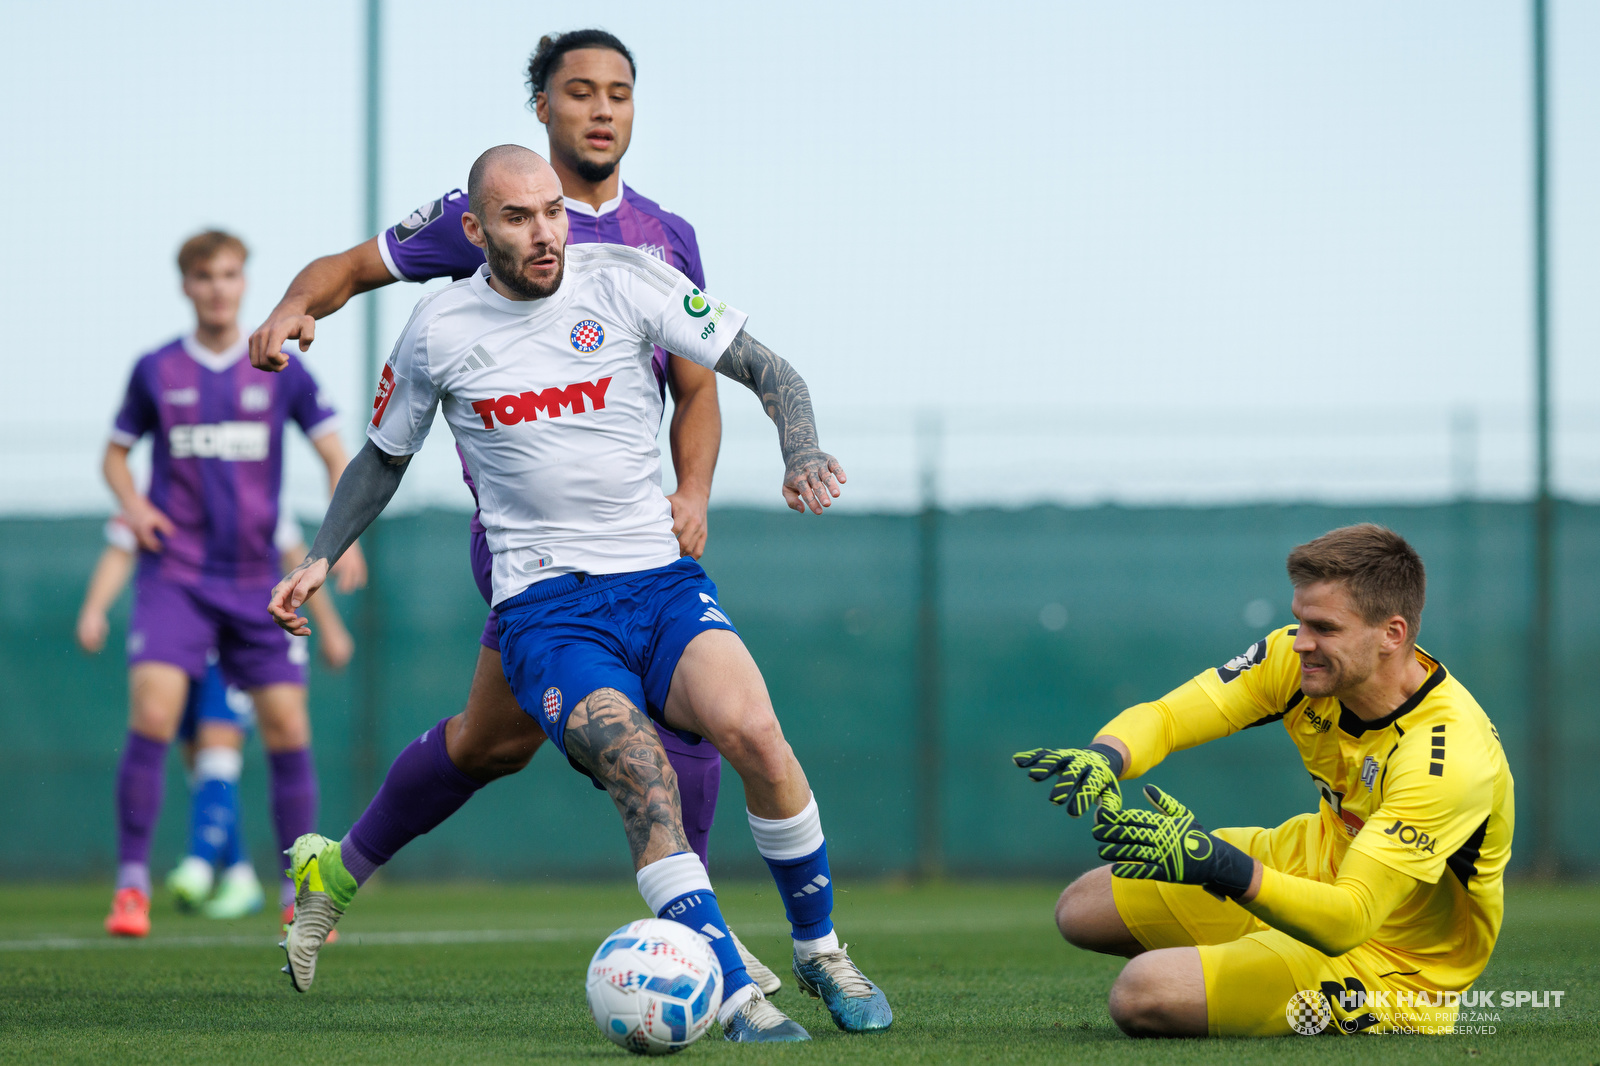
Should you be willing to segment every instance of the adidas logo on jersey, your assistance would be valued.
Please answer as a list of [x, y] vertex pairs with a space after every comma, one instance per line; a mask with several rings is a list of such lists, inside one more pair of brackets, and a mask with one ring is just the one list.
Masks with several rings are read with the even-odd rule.
[[[563, 388], [553, 387], [541, 390], [504, 395], [496, 399], [485, 399], [472, 402], [470, 406], [481, 418], [485, 429], [494, 429], [496, 423], [508, 426], [536, 420], [541, 409], [548, 418], [560, 417], [564, 407], [574, 414], [598, 411], [605, 408], [605, 396], [613, 378], [605, 377], [596, 382], [578, 382]], [[585, 397], [590, 403], [585, 409]]]

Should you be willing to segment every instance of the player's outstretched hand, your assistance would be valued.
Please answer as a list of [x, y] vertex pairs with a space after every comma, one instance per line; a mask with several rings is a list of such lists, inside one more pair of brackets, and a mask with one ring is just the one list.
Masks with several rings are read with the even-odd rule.
[[109, 624], [105, 611], [85, 610], [79, 614], [76, 625], [76, 639], [81, 648], [87, 653], [98, 654], [104, 647], [109, 631]]
[[305, 636], [310, 634], [309, 620], [299, 613], [301, 605], [325, 583], [329, 571], [327, 560], [320, 559], [304, 561], [287, 575], [273, 588], [268, 607], [269, 613], [282, 628], [294, 635]]
[[135, 506], [124, 513], [123, 518], [129, 529], [133, 532], [140, 547], [147, 551], [162, 552], [165, 546], [162, 537], [171, 535], [175, 529], [173, 522], [158, 508], [143, 497], [139, 497]]
[[1207, 832], [1187, 807], [1152, 784], [1144, 786], [1144, 793], [1156, 810], [1100, 808], [1092, 835], [1100, 844], [1099, 857], [1113, 863], [1112, 876], [1200, 885], [1217, 895], [1236, 898], [1248, 891], [1254, 876], [1255, 860], [1242, 850]]
[[328, 625], [325, 619], [319, 635], [319, 653], [327, 667], [334, 672], [340, 672], [352, 660], [355, 650], [355, 643], [348, 630], [342, 625]]
[[667, 497], [671, 507], [673, 524], [673, 533], [680, 545], [680, 556], [687, 556], [697, 560], [703, 555], [708, 535], [708, 500], [700, 494], [680, 491]]
[[358, 543], [353, 543], [332, 567], [331, 572], [337, 582], [335, 586], [341, 594], [346, 594], [365, 587], [368, 581], [369, 573], [365, 560]]
[[298, 340], [301, 353], [307, 351], [315, 338], [315, 319], [298, 308], [286, 308], [280, 304], [269, 317], [249, 338], [249, 351], [251, 363], [256, 369], [273, 372], [282, 371], [289, 359], [282, 349], [290, 339]]
[[803, 449], [795, 452], [788, 461], [782, 490], [787, 506], [802, 514], [808, 509], [819, 516], [841, 493], [841, 485], [848, 481], [841, 464], [832, 456], [818, 449]]
[[1043, 781], [1053, 776], [1060, 775], [1049, 795], [1051, 802], [1066, 807], [1070, 817], [1079, 817], [1095, 805], [1120, 809], [1122, 800], [1116, 773], [1106, 756], [1100, 752], [1084, 748], [1052, 749], [1039, 748], [1017, 753], [1012, 758], [1019, 768], [1027, 769], [1032, 780]]

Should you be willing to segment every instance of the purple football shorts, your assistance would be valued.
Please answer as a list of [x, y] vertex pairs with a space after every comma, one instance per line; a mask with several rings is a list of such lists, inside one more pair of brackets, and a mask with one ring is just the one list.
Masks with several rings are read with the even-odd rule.
[[229, 684], [247, 690], [277, 683], [305, 684], [308, 649], [304, 638], [290, 636], [273, 621], [267, 610], [272, 585], [241, 585], [223, 578], [194, 585], [181, 584], [143, 571], [136, 577], [133, 607], [127, 641], [128, 665], [149, 661], [170, 663], [196, 679], [207, 674], [207, 652], [215, 648], [223, 676]]

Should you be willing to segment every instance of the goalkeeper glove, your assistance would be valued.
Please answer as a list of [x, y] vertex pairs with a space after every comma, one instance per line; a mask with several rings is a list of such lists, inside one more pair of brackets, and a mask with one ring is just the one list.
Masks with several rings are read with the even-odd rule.
[[1254, 860], [1249, 854], [1204, 830], [1188, 808], [1151, 784], [1143, 788], [1155, 811], [1101, 807], [1092, 836], [1101, 843], [1099, 856], [1113, 863], [1113, 877], [1154, 880], [1203, 886], [1215, 895], [1236, 899], [1248, 890], [1254, 875]]
[[1029, 777], [1035, 781], [1042, 781], [1054, 775], [1060, 775], [1048, 796], [1053, 803], [1066, 806], [1070, 816], [1077, 818], [1096, 804], [1109, 804], [1118, 809], [1121, 805], [1121, 795], [1117, 780], [1123, 764], [1121, 754], [1107, 745], [1092, 744], [1085, 748], [1059, 749], [1037, 749], [1016, 753], [1013, 757], [1016, 766], [1029, 770]]

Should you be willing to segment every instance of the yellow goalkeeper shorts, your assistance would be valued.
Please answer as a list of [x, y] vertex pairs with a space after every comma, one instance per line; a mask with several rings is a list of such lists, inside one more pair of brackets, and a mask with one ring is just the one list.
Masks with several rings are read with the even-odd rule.
[[[1457, 1006], [1432, 1003], [1436, 989], [1459, 990], [1433, 982], [1415, 957], [1393, 952], [1372, 941], [1334, 959], [1263, 923], [1233, 901], [1218, 898], [1198, 886], [1112, 878], [1113, 897], [1117, 911], [1132, 935], [1147, 949], [1198, 946], [1204, 975], [1209, 1033], [1213, 1036], [1280, 1036], [1311, 1030], [1446, 1033], [1455, 1021]], [[1333, 874], [1307, 868], [1321, 857], [1319, 816], [1308, 813], [1273, 829], [1233, 828], [1214, 830], [1215, 834], [1280, 872], [1331, 882]]]

